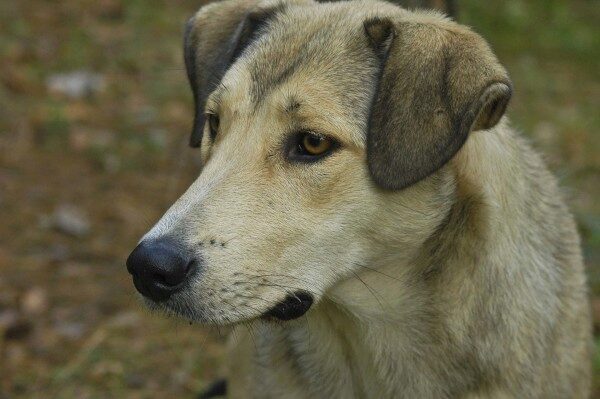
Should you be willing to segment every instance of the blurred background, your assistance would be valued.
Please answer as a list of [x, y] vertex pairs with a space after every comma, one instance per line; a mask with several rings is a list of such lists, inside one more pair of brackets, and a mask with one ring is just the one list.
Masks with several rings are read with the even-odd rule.
[[[199, 171], [198, 152], [186, 147], [192, 119], [192, 103], [182, 61], [181, 38], [184, 23], [203, 2], [198, 0], [0, 0], [0, 398], [192, 397], [220, 375], [223, 352], [223, 332], [150, 314], [140, 306], [123, 263], [139, 238], [192, 181]], [[533, 141], [561, 181], [580, 228], [596, 318], [596, 332], [600, 334], [600, 278], [600, 30], [600, 4], [593, 0], [511, 0], [492, 2], [456, 0], [459, 21], [470, 26], [487, 38], [510, 73], [516, 89], [509, 111], [514, 125]], [[595, 356], [595, 397], [600, 397], [600, 357]]]

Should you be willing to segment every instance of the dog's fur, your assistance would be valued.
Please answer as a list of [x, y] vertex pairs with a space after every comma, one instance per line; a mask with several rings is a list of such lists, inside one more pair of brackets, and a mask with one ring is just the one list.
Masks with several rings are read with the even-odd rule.
[[[192, 146], [200, 146], [204, 166], [199, 178], [145, 237], [174, 237], [203, 260], [201, 269], [187, 287], [156, 307], [203, 323], [235, 325], [227, 387], [231, 398], [586, 398], [590, 384], [590, 315], [578, 235], [556, 183], [536, 153], [510, 127], [503, 114], [511, 94], [510, 80], [485, 42], [473, 32], [432, 11], [408, 11], [384, 2], [358, 1], [320, 4], [307, 0], [268, 3], [251, 0], [228, 0], [204, 6], [186, 25], [185, 61], [197, 104]], [[283, 151], [289, 136], [302, 128], [334, 137], [342, 144], [332, 155], [312, 164], [293, 163]], [[314, 296], [314, 305], [299, 319], [283, 322], [263, 317], [274, 305], [300, 290]], [[220, 114], [218, 133], [212, 138], [204, 120], [205, 112]]]

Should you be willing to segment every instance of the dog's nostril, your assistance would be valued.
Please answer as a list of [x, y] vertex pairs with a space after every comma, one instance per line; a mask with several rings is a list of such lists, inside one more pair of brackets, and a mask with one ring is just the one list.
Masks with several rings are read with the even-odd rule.
[[163, 285], [171, 285], [171, 283], [167, 282], [167, 281], [166, 277], [160, 274], [154, 274], [153, 276], [152, 274], [152, 279], [156, 282]]
[[194, 273], [198, 266], [199, 262], [199, 260], [195, 259], [191, 259], [186, 266], [185, 271], [186, 277], [190, 276], [193, 272]]
[[127, 266], [128, 270], [132, 275], [134, 280], [134, 284], [140, 293], [154, 300], [159, 301], [167, 299], [180, 288], [189, 275], [190, 271], [194, 266], [195, 262], [190, 260], [182, 250], [178, 246], [167, 240], [144, 241], [136, 247], [127, 260]]
[[177, 267], [167, 273], [157, 273], [153, 275], [154, 280], [159, 283], [166, 286], [176, 286], [181, 284], [189, 275], [193, 270], [197, 261], [193, 260], [188, 262], [186, 266], [181, 268]]

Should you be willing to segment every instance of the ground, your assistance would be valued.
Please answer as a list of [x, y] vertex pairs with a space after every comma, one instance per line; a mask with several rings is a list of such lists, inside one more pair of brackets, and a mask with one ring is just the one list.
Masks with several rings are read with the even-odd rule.
[[[137, 300], [123, 261], [141, 236], [199, 172], [198, 152], [186, 147], [192, 118], [191, 97], [182, 63], [181, 39], [184, 22], [203, 2], [187, 0], [77, 0], [7, 0], [0, 3], [0, 398], [191, 397], [220, 374], [223, 352], [222, 332], [147, 313]], [[581, 231], [592, 293], [600, 295], [600, 141], [598, 137], [600, 96], [600, 11], [593, 0], [542, 0], [490, 2], [459, 1], [459, 19], [485, 36], [507, 67], [517, 89], [509, 111], [513, 124], [528, 135], [560, 178]], [[600, 357], [595, 363], [596, 393], [600, 398]]]

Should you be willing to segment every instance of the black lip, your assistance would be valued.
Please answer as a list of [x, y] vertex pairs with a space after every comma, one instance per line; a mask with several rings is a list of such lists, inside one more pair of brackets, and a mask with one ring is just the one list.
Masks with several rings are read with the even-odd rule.
[[312, 305], [314, 300], [312, 295], [310, 293], [303, 291], [298, 291], [293, 294], [288, 294], [285, 299], [277, 304], [267, 312], [266, 312], [264, 316], [269, 318], [269, 317], [284, 321], [292, 320], [302, 316], [309, 310]]

